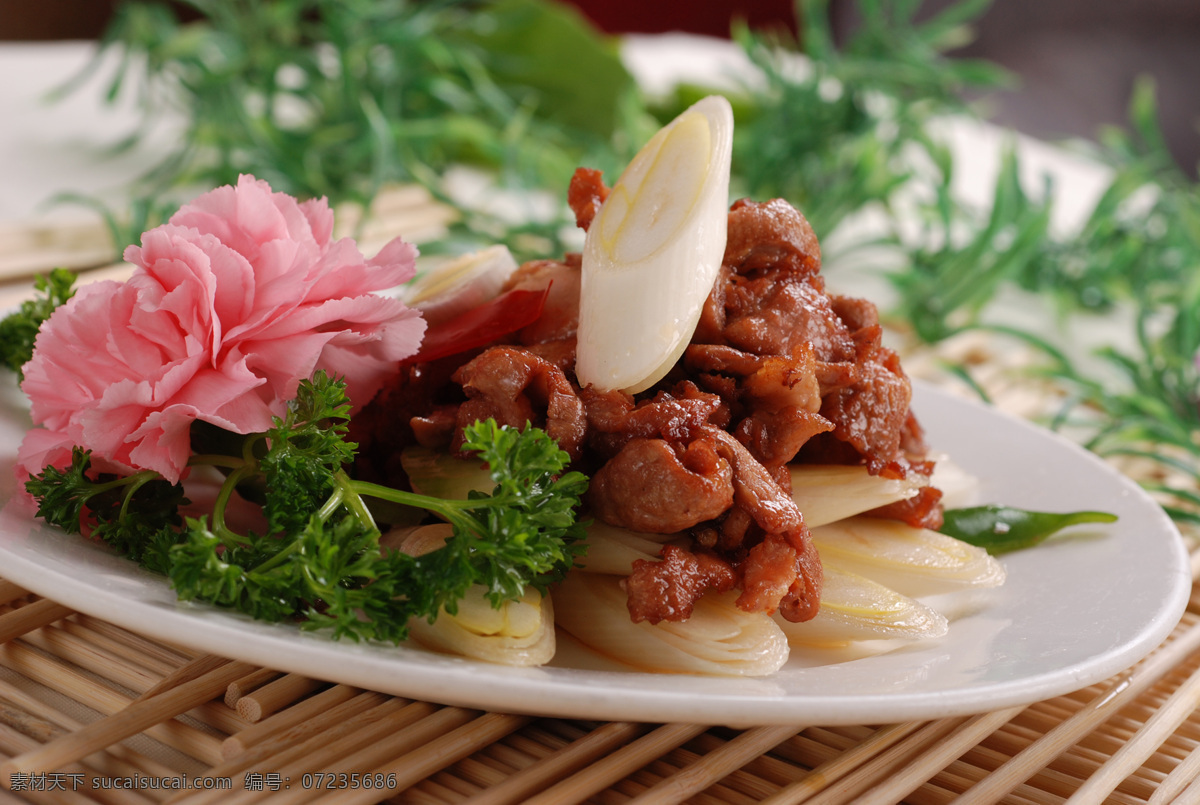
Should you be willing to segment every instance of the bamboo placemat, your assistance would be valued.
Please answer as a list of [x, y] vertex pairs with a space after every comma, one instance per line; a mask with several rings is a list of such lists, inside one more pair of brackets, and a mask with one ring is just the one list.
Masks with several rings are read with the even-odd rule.
[[[687, 724], [606, 723], [483, 712], [406, 699], [196, 653], [70, 610], [0, 579], [0, 775], [14, 801], [45, 803], [240, 803], [244, 802], [433, 803], [809, 803], [1143, 803], [1200, 802], [1200, 589], [1171, 636], [1143, 662], [1110, 680], [1055, 699], [980, 715], [911, 723], [836, 727], [809, 725], [739, 729]], [[0, 267], [11, 267], [0, 300], [11, 305], [29, 293], [28, 275], [58, 265], [91, 269], [102, 232], [0, 243]], [[366, 252], [389, 231], [435, 233], [450, 216], [421, 193], [406, 189], [387, 195], [374, 213], [387, 224], [359, 230]], [[1011, 381], [1007, 357], [981, 378], [1001, 408], [1029, 416], [1045, 409], [1047, 391]], [[912, 374], [930, 373], [947, 350], [986, 350], [987, 344], [959, 342], [933, 355], [912, 355], [907, 367]], [[123, 266], [88, 270], [87, 276], [121, 275]], [[1193, 578], [1200, 576], [1200, 549], [1192, 544]]]

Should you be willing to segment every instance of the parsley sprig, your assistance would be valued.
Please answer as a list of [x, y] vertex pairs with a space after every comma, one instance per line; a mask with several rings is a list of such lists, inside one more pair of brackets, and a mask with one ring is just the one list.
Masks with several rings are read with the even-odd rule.
[[[467, 426], [463, 448], [488, 466], [495, 488], [489, 495], [474, 491], [466, 500], [445, 500], [355, 479], [347, 471], [356, 447], [345, 439], [349, 410], [343, 383], [320, 373], [300, 385], [296, 398], [268, 432], [245, 437], [240, 455], [197, 454], [191, 464], [218, 466], [226, 472], [210, 513], [183, 517], [184, 489], [147, 470], [124, 477], [92, 474], [90, 454], [77, 448], [67, 469], [48, 468], [26, 484], [45, 520], [74, 534], [84, 529], [147, 567], [166, 574], [181, 598], [208, 602], [270, 621], [298, 618], [305, 629], [329, 629], [335, 637], [400, 641], [406, 637], [410, 617], [434, 619], [442, 608], [452, 613], [469, 587], [481, 584], [493, 605], [520, 597], [528, 585], [542, 590], [565, 573], [581, 549], [582, 527], [575, 514], [588, 480], [578, 472], [564, 472], [569, 457], [541, 429], [500, 427], [492, 419]], [[442, 548], [417, 557], [382, 548], [370, 502], [383, 501], [422, 509], [451, 523], [454, 532]], [[235, 530], [228, 515], [238, 489], [262, 490], [263, 533]]]
[[17, 309], [0, 320], [0, 363], [19, 375], [24, 365], [31, 358], [35, 339], [42, 323], [53, 313], [55, 309], [73, 296], [76, 274], [64, 268], [55, 268], [47, 274], [38, 276], [34, 282], [35, 297], [22, 302]]

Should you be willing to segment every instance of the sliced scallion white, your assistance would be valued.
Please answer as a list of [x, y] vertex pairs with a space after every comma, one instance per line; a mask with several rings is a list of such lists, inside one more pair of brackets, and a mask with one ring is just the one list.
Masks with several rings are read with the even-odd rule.
[[775, 619], [791, 644], [816, 646], [839, 645], [862, 640], [904, 639], [909, 640], [928, 639], [944, 636], [949, 629], [946, 617], [921, 602], [861, 576], [825, 566], [820, 609], [813, 619], [800, 623], [790, 623], [776, 613]]
[[411, 636], [422, 644], [437, 651], [505, 665], [522, 666], [543, 665], [554, 656], [556, 646], [553, 607], [549, 597], [543, 597], [537, 590], [527, 589], [521, 599], [504, 601], [499, 608], [493, 607], [486, 597], [486, 587], [477, 585], [468, 589], [453, 615], [442, 609], [432, 624], [423, 618], [412, 618], [408, 624]]
[[496, 298], [504, 284], [518, 267], [508, 248], [502, 245], [494, 245], [476, 252], [463, 255], [431, 268], [408, 284], [405, 289], [405, 302], [420, 311], [428, 322], [433, 323], [447, 320]]
[[638, 560], [658, 561], [663, 545], [671, 541], [687, 543], [686, 535], [654, 534], [633, 531], [596, 520], [588, 524], [586, 541], [587, 547], [586, 553], [576, 561], [576, 566], [588, 572], [627, 576], [632, 570], [633, 563]]
[[761, 676], [773, 673], [786, 663], [790, 647], [779, 626], [766, 613], [746, 613], [735, 607], [736, 592], [706, 595], [696, 602], [691, 618], [683, 622], [632, 622], [626, 604], [626, 595], [617, 576], [573, 571], [553, 592], [558, 624], [579, 642], [604, 657], [646, 671], [674, 673], [695, 673], [736, 676]]
[[415, 492], [447, 500], [465, 500], [471, 490], [487, 493], [492, 491], [495, 485], [485, 464], [477, 461], [468, 460], [419, 446], [408, 446], [401, 453], [401, 463]]
[[789, 466], [792, 488], [792, 496], [803, 514], [805, 522], [810, 528], [838, 521], [863, 512], [911, 497], [928, 483], [928, 479], [916, 473], [909, 473], [905, 479], [889, 479], [870, 474], [864, 465], [809, 465], [795, 464]]
[[984, 550], [931, 530], [913, 527], [898, 521], [859, 516], [811, 529], [811, 535], [824, 567], [858, 574], [903, 594], [918, 597], [965, 589], [995, 587], [1003, 583], [1005, 576], [1004, 566]]
[[[408, 624], [410, 634], [414, 640], [433, 650], [505, 665], [532, 666], [545, 664], [554, 656], [556, 646], [552, 600], [533, 589], [526, 589], [521, 598], [502, 602], [497, 608], [487, 597], [487, 587], [474, 584], [458, 602], [453, 615], [443, 608], [432, 623], [424, 618], [412, 618]], [[441, 548], [452, 533], [452, 527], [445, 523], [391, 530], [381, 537], [381, 545], [416, 557]]]
[[623, 389], [634, 393], [653, 385], [669, 371], [689, 342], [719, 270], [726, 242], [733, 116], [727, 99], [711, 95], [691, 107], [658, 132], [638, 153], [614, 185], [588, 230], [582, 255], [581, 289], [576, 372], [580, 383], [604, 390]]

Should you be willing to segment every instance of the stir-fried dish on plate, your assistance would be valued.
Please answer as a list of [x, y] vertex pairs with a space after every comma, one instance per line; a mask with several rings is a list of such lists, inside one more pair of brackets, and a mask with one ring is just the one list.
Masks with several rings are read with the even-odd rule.
[[[47, 320], [24, 371], [34, 422], [18, 456], [27, 494], [47, 522], [107, 542], [168, 579], [178, 595], [351, 638], [413, 643], [428, 649], [516, 666], [550, 663], [560, 634], [618, 667], [658, 672], [760, 676], [780, 670], [795, 646], [894, 645], [943, 637], [950, 619], [929, 597], [1002, 585], [1005, 569], [986, 549], [942, 532], [1027, 530], [1031, 521], [986, 508], [948, 522], [944, 489], [963, 485], [950, 460], [930, 451], [912, 404], [913, 389], [870, 301], [827, 291], [817, 237], [801, 212], [782, 199], [728, 201], [733, 116], [726, 100], [710, 96], [657, 132], [612, 186], [594, 169], [576, 171], [566, 198], [586, 236], [582, 252], [520, 265], [500, 246], [443, 263], [406, 285], [402, 300], [377, 293], [413, 277], [416, 250], [398, 238], [368, 261], [349, 240], [331, 239], [331, 214], [323, 202], [297, 203], [249, 177], [198, 199], [126, 253], [139, 269], [128, 283], [96, 283], [63, 305]], [[94, 356], [65, 349], [86, 330]], [[1107, 518], [1087, 512], [1059, 525]]]

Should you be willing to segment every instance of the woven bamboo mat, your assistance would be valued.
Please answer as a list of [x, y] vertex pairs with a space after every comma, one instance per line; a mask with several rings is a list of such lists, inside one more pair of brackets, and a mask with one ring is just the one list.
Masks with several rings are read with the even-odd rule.
[[[849, 727], [795, 726], [737, 729], [686, 724], [603, 723], [483, 712], [400, 698], [188, 651], [72, 611], [0, 579], [0, 775], [14, 801], [45, 803], [229, 803], [253, 802], [422, 803], [822, 803], [1143, 803], [1200, 802], [1200, 590], [1169, 639], [1136, 667], [1105, 682], [1048, 701], [975, 716], [920, 722]], [[420, 195], [391, 196], [393, 231], [407, 231], [399, 218], [433, 231], [448, 219]], [[1007, 382], [1001, 366], [986, 380], [1002, 408], [1028, 415], [1044, 404], [1043, 391]], [[0, 246], [0, 264], [37, 272], [51, 266]], [[94, 242], [81, 236], [79, 251], [55, 248], [54, 264], [69, 264]], [[933, 362], [914, 354], [909, 371], [921, 375]], [[28, 293], [28, 282], [16, 281], [8, 291], [11, 300]], [[1200, 549], [1193, 545], [1193, 577], [1200, 576]], [[96, 276], [121, 272], [110, 266]]]

